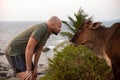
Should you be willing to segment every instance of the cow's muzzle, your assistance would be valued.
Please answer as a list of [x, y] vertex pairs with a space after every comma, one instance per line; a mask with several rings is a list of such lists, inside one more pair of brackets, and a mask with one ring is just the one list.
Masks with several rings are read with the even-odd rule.
[[70, 41], [76, 48], [78, 45], [72, 38]]

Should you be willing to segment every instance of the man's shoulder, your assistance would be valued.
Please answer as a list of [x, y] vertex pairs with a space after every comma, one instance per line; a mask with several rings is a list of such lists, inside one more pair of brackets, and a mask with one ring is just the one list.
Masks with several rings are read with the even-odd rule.
[[46, 25], [46, 23], [39, 23], [32, 26], [39, 27], [45, 27]]
[[43, 30], [47, 30], [47, 28], [46, 23], [40, 23], [35, 25], [36, 29]]

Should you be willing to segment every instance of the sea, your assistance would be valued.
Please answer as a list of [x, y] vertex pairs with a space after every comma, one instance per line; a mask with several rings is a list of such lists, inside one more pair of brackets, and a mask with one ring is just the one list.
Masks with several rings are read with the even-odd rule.
[[[25, 21], [23, 22], [0, 22], [0, 52], [4, 52], [5, 49], [11, 40], [20, 33], [25, 30], [36, 24], [42, 23], [44, 21], [39, 22], [35, 21]], [[60, 34], [56, 35], [52, 34], [47, 41], [45, 46], [43, 47], [47, 47], [51, 49], [50, 50], [45, 52], [41, 52], [41, 55], [39, 60], [39, 64], [48, 64], [48, 58], [51, 58], [49, 59], [53, 58], [54, 54], [54, 50], [55, 46], [56, 46], [62, 42], [68, 39], [67, 38], [67, 37], [60, 36], [62, 35]], [[3, 63], [8, 64], [8, 62], [5, 56], [5, 55], [1, 56], [0, 57], [0, 63]], [[64, 31], [69, 31], [67, 27], [63, 24], [62, 25], [61, 32]]]

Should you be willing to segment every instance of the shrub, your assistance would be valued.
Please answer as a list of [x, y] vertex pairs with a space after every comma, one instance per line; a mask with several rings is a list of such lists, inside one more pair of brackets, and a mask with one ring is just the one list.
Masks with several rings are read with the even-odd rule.
[[109, 80], [113, 77], [111, 68], [108, 67], [105, 61], [106, 60], [100, 59], [99, 59], [94, 55], [92, 51], [82, 46], [80, 46], [76, 48], [70, 45], [70, 46], [65, 47], [62, 51], [57, 51], [56, 54], [55, 54], [53, 59], [49, 59], [49, 69], [45, 75], [45, 76], [40, 79], [42, 80]]

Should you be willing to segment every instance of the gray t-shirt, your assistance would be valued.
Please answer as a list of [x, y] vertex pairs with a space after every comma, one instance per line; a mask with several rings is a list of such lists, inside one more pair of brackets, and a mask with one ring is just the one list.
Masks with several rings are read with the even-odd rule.
[[40, 47], [44, 46], [46, 42], [46, 41], [49, 37], [50, 35], [48, 31], [47, 26], [45, 23], [41, 23], [43, 24], [39, 24], [35, 25], [28, 29], [23, 32], [14, 38], [10, 43], [6, 49], [6, 53], [9, 55], [14, 56], [16, 56], [20, 54], [25, 54], [25, 50], [29, 39], [30, 37], [31, 36], [35, 38], [38, 43], [35, 48], [34, 52], [36, 52], [39, 48]]

